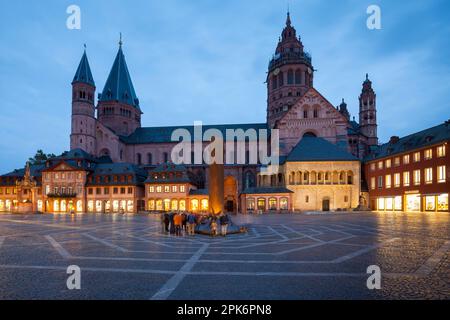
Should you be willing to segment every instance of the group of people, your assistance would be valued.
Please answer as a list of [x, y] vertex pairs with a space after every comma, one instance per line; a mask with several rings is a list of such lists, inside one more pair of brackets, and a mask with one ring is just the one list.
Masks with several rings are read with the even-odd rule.
[[161, 214], [161, 218], [162, 228], [164, 233], [178, 236], [182, 236], [183, 232], [188, 235], [195, 235], [195, 227], [198, 221], [196, 216], [192, 213], [180, 212], [165, 212]]
[[[184, 212], [165, 212], [161, 214], [161, 224], [163, 233], [178, 236], [186, 235], [191, 236], [195, 236], [195, 229], [198, 224], [210, 224], [210, 235], [215, 236], [220, 235], [224, 236], [227, 234], [228, 226], [230, 222], [228, 215], [222, 213], [220, 216], [212, 215], [208, 216], [200, 215], [195, 215], [194, 213]], [[220, 224], [220, 234], [218, 228], [218, 224]]]

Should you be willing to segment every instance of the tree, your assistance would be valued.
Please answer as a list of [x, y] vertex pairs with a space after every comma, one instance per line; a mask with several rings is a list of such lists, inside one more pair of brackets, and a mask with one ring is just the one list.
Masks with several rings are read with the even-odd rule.
[[38, 149], [34, 157], [29, 158], [28, 160], [30, 163], [32, 165], [45, 163], [49, 158], [55, 157], [55, 155], [53, 154], [45, 154], [42, 149]]

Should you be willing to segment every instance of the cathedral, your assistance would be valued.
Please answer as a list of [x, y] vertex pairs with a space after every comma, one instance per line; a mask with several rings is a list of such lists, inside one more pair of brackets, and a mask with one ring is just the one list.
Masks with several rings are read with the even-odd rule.
[[[73, 79], [72, 87], [70, 151], [45, 162], [14, 171], [0, 177], [0, 211], [79, 212], [126, 212], [176, 210], [208, 212], [208, 164], [175, 164], [171, 162], [171, 151], [177, 143], [171, 140], [172, 131], [181, 128], [193, 132], [194, 126], [152, 127], [141, 127], [141, 121], [146, 108], [140, 104], [120, 41], [118, 51], [103, 89], [98, 92], [85, 50]], [[351, 117], [344, 99], [337, 107], [327, 100], [314, 86], [314, 69], [312, 57], [305, 49], [288, 12], [285, 24], [267, 70], [267, 115], [266, 122], [225, 125], [203, 126], [202, 130], [213, 128], [225, 133], [226, 129], [243, 130], [279, 129], [279, 165], [276, 170], [260, 164], [250, 164], [248, 155], [243, 164], [225, 164], [224, 211], [236, 213], [322, 210], [327, 211], [347, 210], [357, 207], [366, 190], [360, 163], [378, 144], [376, 98], [372, 83], [366, 75], [359, 98], [359, 122]]]

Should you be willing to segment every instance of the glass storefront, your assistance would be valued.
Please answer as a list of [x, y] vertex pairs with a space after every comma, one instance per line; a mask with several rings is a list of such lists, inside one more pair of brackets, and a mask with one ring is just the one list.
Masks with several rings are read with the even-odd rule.
[[449, 201], [448, 199], [449, 197], [448, 192], [447, 194], [442, 194], [437, 197], [437, 210], [440, 211], [448, 211], [449, 206], [448, 208]]
[[255, 202], [254, 198], [251, 198], [247, 199], [247, 210], [250, 211], [254, 211], [255, 209]]
[[421, 210], [421, 196], [418, 194], [415, 194], [411, 195], [406, 195], [406, 211], [411, 212], [417, 212]]
[[436, 197], [434, 196], [426, 196], [425, 199], [425, 210], [428, 211], [435, 211], [436, 209]]

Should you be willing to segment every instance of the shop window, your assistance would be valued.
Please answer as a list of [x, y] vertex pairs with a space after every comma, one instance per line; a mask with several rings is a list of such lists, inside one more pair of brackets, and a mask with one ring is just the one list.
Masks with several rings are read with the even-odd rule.
[[394, 209], [397, 211], [402, 211], [402, 197], [400, 196], [396, 196], [394, 199]]
[[448, 193], [446, 194], [442, 194], [437, 197], [437, 210], [440, 211], [448, 211]]
[[155, 209], [155, 200], [149, 200], [148, 203], [148, 210], [150, 211], [154, 211]]
[[186, 211], [186, 201], [184, 200], [180, 200], [179, 203], [179, 210], [184, 211]]
[[209, 207], [209, 204], [208, 199], [202, 199], [201, 202], [201, 210], [203, 211], [207, 211]]
[[161, 200], [156, 200], [156, 210], [159, 211], [163, 211], [163, 201]]
[[386, 198], [385, 205], [387, 211], [393, 211], [393, 202], [394, 202], [393, 198]]
[[269, 210], [277, 210], [277, 199], [275, 198], [270, 198], [269, 201]]
[[280, 201], [280, 209], [283, 210], [288, 210], [288, 199], [286, 198], [281, 198]]
[[250, 211], [254, 211], [255, 209], [255, 199], [253, 198], [248, 198], [246, 202], [247, 202], [247, 210]]
[[127, 212], [133, 212], [134, 210], [134, 204], [133, 200], [128, 200], [127, 203]]
[[380, 211], [384, 211], [385, 209], [385, 199], [383, 198], [378, 198], [378, 210]]
[[199, 201], [196, 199], [192, 199], [191, 202], [191, 211], [195, 211], [194, 212], [199, 210]]
[[406, 198], [406, 211], [411, 212], [416, 212], [420, 211], [421, 207], [421, 199], [420, 195], [416, 194], [417, 195], [407, 195]]
[[266, 200], [263, 198], [259, 198], [257, 201], [257, 206], [258, 210], [262, 210], [262, 211], [266, 210]]
[[436, 209], [436, 197], [434, 196], [426, 196], [425, 199], [425, 210], [428, 211], [435, 211]]

